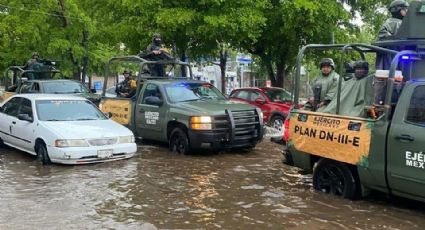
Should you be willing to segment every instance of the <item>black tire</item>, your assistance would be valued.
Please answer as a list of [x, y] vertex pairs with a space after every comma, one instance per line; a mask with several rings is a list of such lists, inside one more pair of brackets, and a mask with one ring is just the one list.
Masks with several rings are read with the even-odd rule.
[[358, 177], [350, 170], [346, 164], [339, 162], [327, 159], [320, 159], [313, 171], [313, 185], [314, 189], [320, 191], [334, 195], [343, 197], [352, 200], [357, 199], [360, 193], [360, 187]]
[[49, 156], [48, 153], [47, 149], [44, 143], [37, 143], [36, 150], [37, 156], [39, 160], [40, 160], [43, 165], [47, 165], [51, 164], [51, 161]]
[[0, 148], [5, 148], [6, 146], [1, 138], [0, 139]]
[[190, 147], [188, 138], [186, 132], [181, 129], [182, 128], [177, 127], [176, 129], [175, 127], [171, 133], [169, 141], [169, 149], [174, 153], [185, 154], [189, 154], [190, 152]]
[[269, 126], [278, 130], [281, 131], [283, 130], [283, 126], [284, 124], [285, 118], [279, 115], [276, 115], [272, 117], [269, 122]]

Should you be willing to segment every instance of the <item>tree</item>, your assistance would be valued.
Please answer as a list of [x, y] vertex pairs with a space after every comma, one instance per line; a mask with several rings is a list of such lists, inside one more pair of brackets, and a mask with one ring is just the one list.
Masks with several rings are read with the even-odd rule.
[[1, 38], [0, 47], [5, 51], [0, 54], [0, 64], [3, 69], [10, 65], [22, 65], [26, 60], [30, 58], [31, 52], [38, 51], [42, 57], [59, 61], [61, 70], [63, 74], [78, 77], [91, 71], [99, 69], [104, 63], [103, 53], [113, 50], [112, 48], [95, 41], [97, 31], [93, 20], [88, 15], [87, 8], [82, 7], [85, 1], [77, 0], [55, 0], [34, 2], [21, 0], [11, 0], [7, 1], [0, 1], [0, 23]]
[[[333, 42], [338, 43], [343, 43], [349, 40], [351, 35], [355, 35], [359, 32], [359, 28], [351, 20], [354, 14], [357, 12], [366, 19], [376, 21], [377, 16], [373, 17], [372, 12], [375, 6], [382, 6], [382, 1], [375, 1], [371, 0], [361, 1], [346, 1], [324, 0], [313, 1], [301, 0], [291, 1], [269, 0], [269, 7], [263, 12], [268, 21], [263, 28], [260, 36], [256, 41], [247, 40], [240, 45], [250, 52], [259, 57], [262, 65], [266, 70], [268, 74], [273, 86], [282, 87], [285, 79], [295, 64], [295, 59], [298, 51], [303, 45], [311, 43], [321, 43], [328, 44]], [[347, 10], [350, 6], [351, 10]]]
[[[262, 16], [262, 11], [265, 6], [266, 0], [258, 1], [245, 0], [223, 1], [212, 0], [198, 1], [191, 0], [173, 1], [158, 1], [150, 0], [131, 2], [124, 1], [119, 4], [115, 1], [110, 0], [106, 1], [92, 1], [92, 8], [98, 9], [97, 16], [107, 15], [101, 21], [109, 24], [121, 33], [115, 33], [115, 37], [124, 43], [131, 53], [137, 52], [145, 47], [150, 41], [151, 34], [158, 31], [167, 45], [175, 51], [175, 55], [184, 61], [188, 55], [194, 60], [201, 57], [212, 56], [219, 56], [222, 73], [222, 90], [224, 90], [226, 60], [227, 62], [228, 48], [237, 47], [241, 41], [247, 38], [254, 40], [260, 31], [260, 27], [264, 25], [265, 20]], [[132, 33], [122, 33], [123, 29]], [[109, 11], [113, 6], [114, 12]]]

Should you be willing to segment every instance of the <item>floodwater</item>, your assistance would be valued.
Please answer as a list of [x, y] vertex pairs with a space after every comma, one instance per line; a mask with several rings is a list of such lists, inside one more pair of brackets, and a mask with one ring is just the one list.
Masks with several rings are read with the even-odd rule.
[[138, 152], [134, 158], [128, 160], [83, 166], [63, 166], [59, 165], [43, 166], [32, 156], [12, 149], [0, 148], [0, 229], [251, 229], [425, 229], [425, 210], [423, 203], [409, 201], [393, 202], [381, 194], [372, 195], [361, 201], [350, 201], [313, 191], [311, 187], [311, 175], [300, 175], [295, 168], [281, 164], [281, 146], [265, 141], [250, 152], [229, 152], [217, 154], [177, 155], [168, 152], [167, 148], [161, 145], [140, 143]]

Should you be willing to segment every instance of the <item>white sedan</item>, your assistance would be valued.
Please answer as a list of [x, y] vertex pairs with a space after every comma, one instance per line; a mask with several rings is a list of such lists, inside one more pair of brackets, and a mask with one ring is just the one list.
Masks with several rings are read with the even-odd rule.
[[0, 106], [0, 142], [39, 157], [43, 164], [55, 163], [70, 164], [83, 164], [109, 161], [129, 158], [133, 156], [137, 150], [133, 133], [125, 127], [107, 118], [96, 106], [86, 99], [74, 96], [66, 95], [32, 94], [19, 94], [10, 98]]

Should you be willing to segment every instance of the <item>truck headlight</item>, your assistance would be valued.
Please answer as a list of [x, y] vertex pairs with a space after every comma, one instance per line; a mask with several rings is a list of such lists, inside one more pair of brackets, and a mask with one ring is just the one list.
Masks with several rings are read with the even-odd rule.
[[63, 148], [66, 147], [87, 147], [89, 146], [86, 140], [82, 139], [57, 139], [59, 140], [55, 140], [55, 147]]
[[259, 112], [259, 117], [260, 121], [264, 119], [264, 115], [262, 111]]
[[124, 136], [118, 137], [118, 143], [124, 144], [125, 143], [134, 143], [135, 141], [135, 139], [133, 135], [129, 135], [131, 136]]
[[190, 122], [191, 129], [198, 130], [211, 130], [212, 128], [212, 118], [209, 116], [194, 116], [196, 117], [191, 117]]

